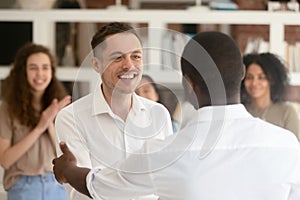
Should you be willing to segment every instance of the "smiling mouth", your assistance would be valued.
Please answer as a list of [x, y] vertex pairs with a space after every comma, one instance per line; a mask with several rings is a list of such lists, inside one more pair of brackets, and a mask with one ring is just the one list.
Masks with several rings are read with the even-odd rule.
[[126, 74], [118, 76], [120, 79], [132, 79], [136, 77], [138, 75], [133, 73], [131, 74]]
[[252, 90], [248, 92], [253, 95], [260, 94], [262, 92], [259, 90]]
[[42, 84], [46, 81], [42, 80], [35, 80], [35, 83], [38, 84]]

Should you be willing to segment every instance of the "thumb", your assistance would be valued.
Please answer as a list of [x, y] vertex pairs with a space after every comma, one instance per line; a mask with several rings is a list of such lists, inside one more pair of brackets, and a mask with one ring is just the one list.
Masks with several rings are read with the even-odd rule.
[[76, 157], [75, 156], [69, 149], [65, 142], [60, 142], [60, 148], [62, 152], [64, 157], [68, 159], [70, 161], [72, 161], [76, 163], [77, 161]]
[[65, 142], [60, 142], [59, 146], [60, 144], [60, 148], [63, 154], [69, 154], [70, 152], [69, 148], [68, 147]]

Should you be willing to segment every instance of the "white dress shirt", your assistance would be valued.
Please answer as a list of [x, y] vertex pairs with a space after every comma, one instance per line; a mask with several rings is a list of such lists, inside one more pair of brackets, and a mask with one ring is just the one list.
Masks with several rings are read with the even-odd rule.
[[[241, 104], [236, 105], [205, 107], [201, 108], [183, 130], [164, 141], [152, 141], [145, 143], [144, 149], [150, 153], [147, 160], [140, 157], [131, 157], [116, 170], [109, 168], [103, 169], [95, 168], [91, 170], [87, 177], [87, 187], [94, 199], [125, 199], [147, 193], [157, 194], [161, 200], [203, 200], [300, 200], [300, 151], [299, 144], [294, 134], [286, 130], [251, 116]], [[166, 147], [154, 155], [152, 149], [157, 149], [163, 145]], [[136, 169], [136, 174], [131, 170], [127, 169]], [[135, 167], [137, 162], [141, 167]]]
[[[106, 101], [99, 86], [95, 92], [84, 97], [78, 100], [61, 110], [57, 115], [55, 125], [59, 141], [65, 141], [78, 160], [78, 166], [91, 168], [96, 166], [101, 168], [106, 167], [112, 167], [117, 163], [121, 162], [134, 152], [139, 152], [145, 141], [152, 138], [163, 139], [172, 134], [172, 126], [169, 112], [165, 107], [160, 104], [138, 96], [134, 93], [132, 97], [132, 107], [125, 122], [118, 116], [114, 114]], [[83, 195], [73, 191], [73, 199], [84, 199]]]

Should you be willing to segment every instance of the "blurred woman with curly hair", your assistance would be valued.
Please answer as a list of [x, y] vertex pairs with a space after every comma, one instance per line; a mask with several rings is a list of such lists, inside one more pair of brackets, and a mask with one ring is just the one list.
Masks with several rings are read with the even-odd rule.
[[55, 75], [55, 64], [54, 59], [48, 48], [36, 44], [28, 43], [19, 49], [17, 53], [11, 70], [9, 75], [4, 81], [2, 85], [2, 93], [3, 101], [0, 106], [0, 164], [5, 169], [3, 180], [4, 189], [7, 191], [8, 200], [40, 200], [47, 199], [68, 200], [67, 194], [63, 186], [56, 182], [53, 174], [51, 161], [56, 156], [55, 145], [56, 139], [54, 125], [54, 119], [57, 113], [61, 108], [70, 103], [71, 99], [67, 94], [63, 86], [58, 80]]
[[285, 66], [279, 57], [271, 53], [263, 53], [259, 54], [251, 54], [245, 55], [243, 59], [246, 69], [246, 74], [241, 86], [241, 94], [242, 102], [250, 113], [255, 117], [258, 117], [266, 121], [291, 131], [299, 138], [299, 121], [297, 113], [293, 106], [285, 101], [286, 92], [286, 88], [288, 85], [288, 78]]

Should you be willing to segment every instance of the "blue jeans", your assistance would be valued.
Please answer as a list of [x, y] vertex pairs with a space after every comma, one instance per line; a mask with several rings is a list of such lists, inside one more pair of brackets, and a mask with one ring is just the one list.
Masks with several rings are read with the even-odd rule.
[[6, 200], [69, 200], [68, 195], [63, 185], [59, 184], [56, 180], [53, 173], [52, 173], [47, 174], [34, 176], [20, 176], [20, 177], [16, 183], [7, 191], [8, 199]]

